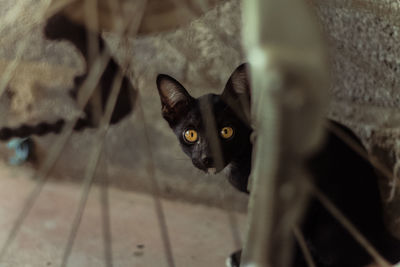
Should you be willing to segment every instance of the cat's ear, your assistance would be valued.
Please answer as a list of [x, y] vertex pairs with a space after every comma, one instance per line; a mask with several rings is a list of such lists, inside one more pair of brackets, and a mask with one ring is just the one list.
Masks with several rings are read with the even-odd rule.
[[177, 123], [189, 108], [193, 99], [182, 85], [177, 81], [173, 78], [167, 75], [163, 74], [159, 74], [157, 77], [157, 86], [161, 101], [162, 107], [162, 115], [169, 123], [172, 126]]
[[250, 118], [250, 104], [251, 90], [248, 73], [249, 67], [247, 63], [243, 63], [234, 70], [226, 84], [223, 92], [221, 97], [233, 110], [240, 118], [246, 122], [249, 122]]

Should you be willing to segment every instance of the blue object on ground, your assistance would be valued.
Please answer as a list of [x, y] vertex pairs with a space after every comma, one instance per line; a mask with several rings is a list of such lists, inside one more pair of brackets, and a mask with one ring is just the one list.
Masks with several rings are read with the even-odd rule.
[[20, 165], [26, 161], [28, 160], [31, 148], [31, 142], [30, 138], [15, 138], [8, 142], [7, 145], [8, 148], [15, 151], [15, 155], [13, 156], [9, 159], [9, 163], [12, 165]]

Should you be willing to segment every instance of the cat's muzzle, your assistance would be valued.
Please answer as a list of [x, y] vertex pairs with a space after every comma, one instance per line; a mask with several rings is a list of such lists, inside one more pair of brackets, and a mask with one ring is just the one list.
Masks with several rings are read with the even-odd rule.
[[223, 170], [225, 166], [224, 165], [219, 167], [215, 165], [215, 163], [213, 159], [211, 158], [203, 158], [200, 160], [192, 160], [194, 166], [208, 174], [213, 175], [217, 174], [218, 173]]

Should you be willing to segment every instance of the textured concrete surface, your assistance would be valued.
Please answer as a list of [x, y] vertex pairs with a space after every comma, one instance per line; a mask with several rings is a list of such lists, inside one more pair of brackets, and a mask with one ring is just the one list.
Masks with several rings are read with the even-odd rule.
[[[245, 224], [245, 213], [228, 213], [224, 210], [162, 199], [173, 255], [177, 267], [195, 266], [224, 266], [225, 258], [233, 251], [239, 247], [238, 240], [242, 236]], [[21, 228], [9, 251], [0, 266], [5, 267], [20, 267], [59, 266], [81, 195], [81, 187], [78, 183], [58, 182], [52, 180], [47, 183]], [[157, 218], [153, 198], [147, 194], [133, 193], [111, 188], [108, 193], [112, 242], [111, 242], [113, 266], [167, 266]], [[105, 266], [99, 186], [94, 186], [91, 190], [80, 228], [79, 228], [68, 266], [78, 267]], [[2, 246], [28, 194], [35, 185], [35, 181], [30, 179], [31, 171], [23, 167], [11, 168], [0, 163], [0, 233], [0, 246]], [[231, 226], [233, 220], [237, 225]]]

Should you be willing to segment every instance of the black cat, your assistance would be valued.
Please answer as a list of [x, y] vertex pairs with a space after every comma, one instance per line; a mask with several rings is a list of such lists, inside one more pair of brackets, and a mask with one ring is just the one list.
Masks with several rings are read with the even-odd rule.
[[[182, 85], [171, 77], [161, 74], [157, 76], [157, 84], [162, 106], [162, 114], [176, 135], [184, 152], [189, 156], [196, 167], [206, 172], [218, 172], [225, 168], [230, 183], [239, 190], [247, 193], [247, 184], [251, 166], [252, 145], [250, 141], [251, 129], [248, 119], [250, 94], [250, 89], [246, 71], [246, 64], [242, 64], [231, 75], [221, 95], [209, 94], [196, 98], [191, 97]], [[378, 189], [377, 178], [372, 166], [331, 132], [327, 131], [326, 141], [319, 151], [307, 161], [307, 166], [314, 179], [315, 185], [330, 199], [389, 262], [394, 263], [400, 259], [400, 242], [389, 234], [384, 226], [381, 200]], [[336, 267], [359, 267], [364, 266], [372, 261], [370, 256], [315, 198], [312, 196], [301, 225], [301, 229], [317, 266]], [[300, 249], [296, 247], [292, 266], [307, 266]], [[330, 123], [344, 131], [354, 141], [361, 145], [360, 141], [350, 130], [330, 120]], [[232, 254], [229, 261], [231, 266], [239, 266], [240, 252]]]

